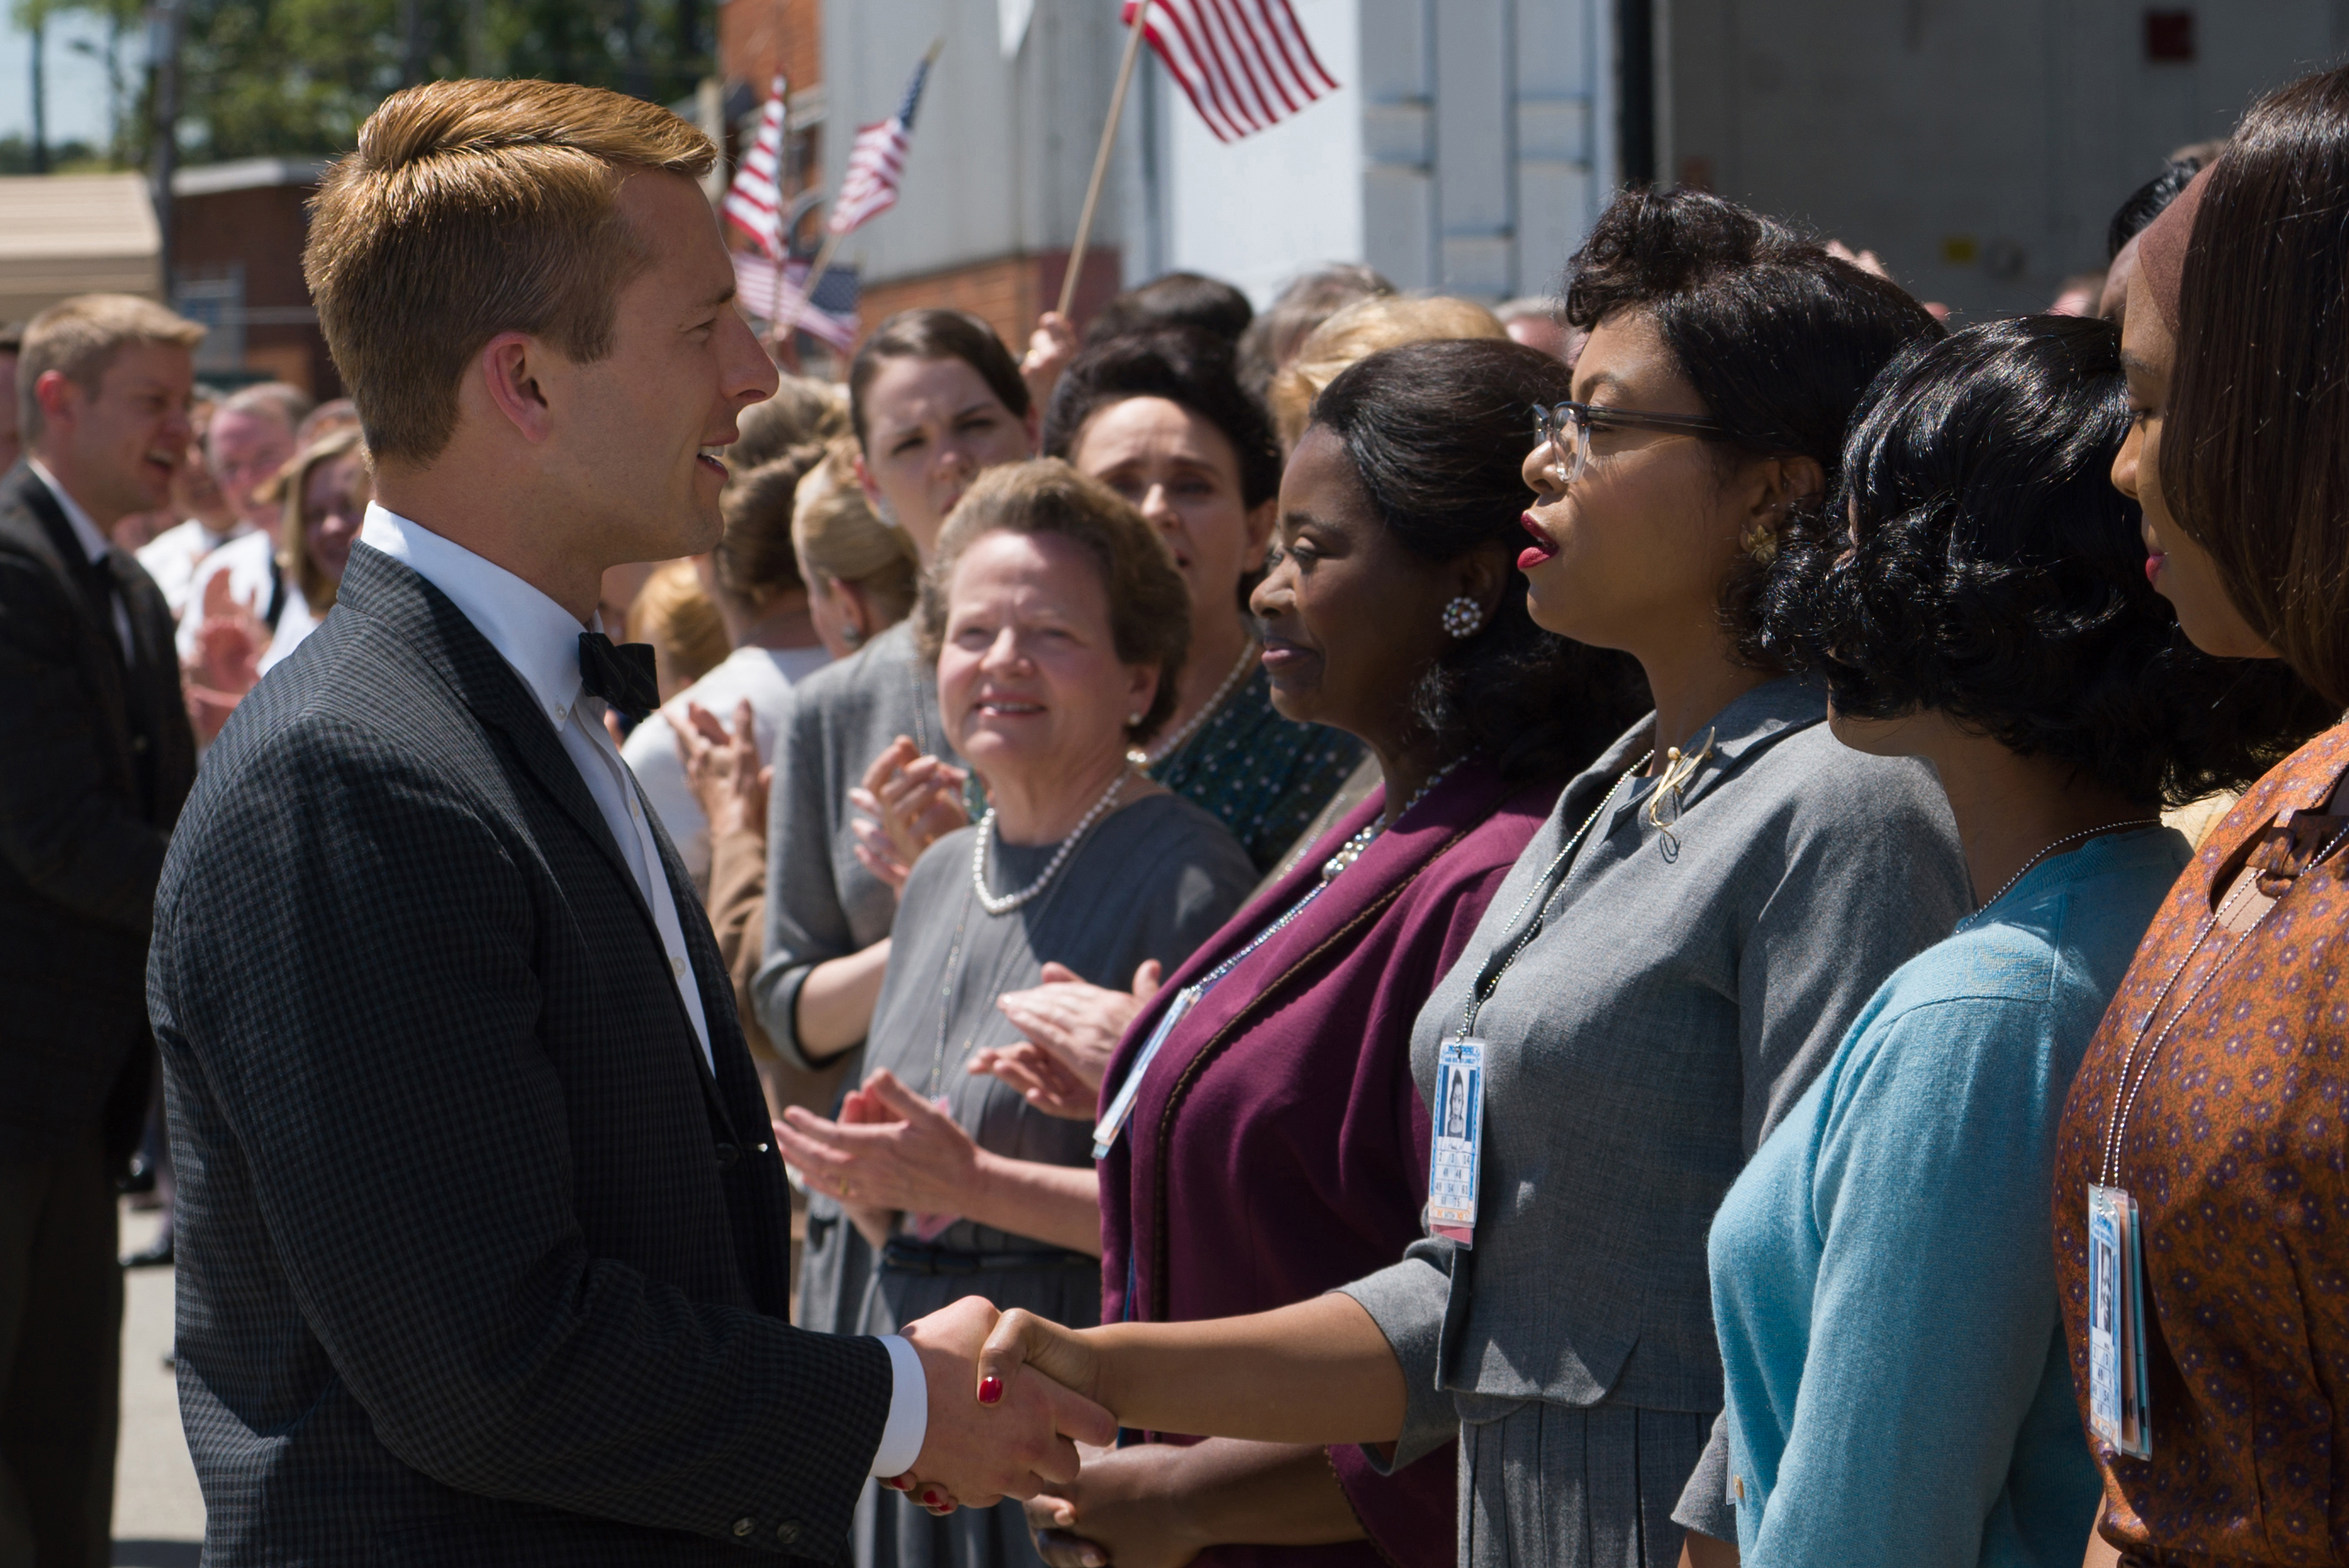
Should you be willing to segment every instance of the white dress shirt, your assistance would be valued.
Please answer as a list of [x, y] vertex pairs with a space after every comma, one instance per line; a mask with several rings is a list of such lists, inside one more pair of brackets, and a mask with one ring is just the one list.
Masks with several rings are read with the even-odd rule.
[[[102, 562], [111, 551], [111, 542], [57, 480], [37, 459], [26, 458], [27, 464], [55, 499], [67, 518], [71, 530], [92, 565]], [[113, 623], [127, 662], [136, 662], [131, 626], [119, 592], [108, 596]]]
[[212, 532], [200, 519], [189, 519], [161, 532], [137, 552], [137, 559], [160, 588], [175, 620], [185, 614], [197, 567], [208, 555], [232, 541], [254, 531], [250, 525], [238, 519], [224, 534]]
[[[446, 595], [521, 676], [588, 789], [654, 915], [655, 924], [706, 1061], [714, 1067], [708, 1026], [672, 891], [663, 872], [640, 790], [602, 722], [605, 705], [582, 690], [577, 639], [584, 630], [601, 630], [600, 617], [585, 626], [559, 603], [523, 579], [420, 525], [370, 502], [357, 541], [402, 562]], [[892, 1406], [870, 1473], [888, 1478], [910, 1470], [926, 1432], [926, 1384], [917, 1355], [905, 1338], [890, 1335], [881, 1338], [892, 1359]]]
[[831, 659], [823, 646], [774, 649], [743, 645], [633, 730], [622, 750], [659, 820], [671, 837], [698, 888], [707, 897], [713, 861], [707, 819], [687, 782], [669, 715], [683, 725], [686, 703], [698, 704], [731, 730], [738, 704], [747, 699], [751, 705], [758, 757], [762, 765], [771, 759], [776, 730], [784, 718], [792, 686]]

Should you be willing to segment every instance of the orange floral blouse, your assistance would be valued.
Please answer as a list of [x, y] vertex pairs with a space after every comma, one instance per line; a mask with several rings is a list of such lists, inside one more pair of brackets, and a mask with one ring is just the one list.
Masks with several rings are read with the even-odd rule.
[[[2151, 1458], [2129, 1460], [2091, 1439], [2106, 1489], [2106, 1537], [2128, 1555], [2153, 1564], [2349, 1564], [2349, 854], [2334, 848], [2349, 820], [2320, 814], [2349, 762], [2349, 724], [2328, 730], [2261, 779], [2211, 834], [2166, 900], [2093, 1041], [2070, 1094], [2059, 1138], [2054, 1202], [2056, 1263], [2075, 1386], [2086, 1422], [2087, 1187], [2098, 1181], [2124, 1061], [2134, 1048], [2145, 1078], [2123, 1128], [2111, 1184], [2133, 1194], [2144, 1222]], [[2218, 894], [2248, 859], [2277, 902], [2247, 934], [2210, 930]]]

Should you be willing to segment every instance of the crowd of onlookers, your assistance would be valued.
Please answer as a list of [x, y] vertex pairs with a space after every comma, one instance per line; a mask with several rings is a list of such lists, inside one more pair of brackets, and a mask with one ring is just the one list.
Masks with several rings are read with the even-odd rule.
[[[1358, 265], [1309, 273], [1260, 314], [1226, 284], [1176, 273], [1123, 294], [1084, 328], [1047, 315], [1019, 354], [974, 315], [918, 308], [877, 325], [838, 385], [793, 377], [740, 419], [713, 551], [604, 574], [601, 628], [651, 650], [657, 707], [613, 736], [708, 914], [802, 1204], [797, 1320], [836, 1334], [885, 1335], [974, 1293], [1005, 1311], [990, 1350], [1102, 1399], [1128, 1430], [1061, 1495], [968, 1510], [920, 1480], [866, 1490], [854, 1536], [859, 1568], [1223, 1563], [2348, 1563], [2344, 1010], [2340, 941], [2348, 701], [2349, 73], [2275, 92], [2223, 143], [2184, 150], [2113, 217], [2107, 273], [2069, 280], [2049, 314], [1951, 328], [1867, 257], [1699, 191], [1624, 191], [1573, 257], [1557, 301], [1406, 295]], [[0, 1068], [0, 1532], [71, 1537], [70, 1455], [97, 1451], [88, 1387], [27, 1374], [112, 1332], [112, 1181], [127, 1162], [171, 1178], [138, 987], [161, 848], [206, 747], [331, 614], [374, 495], [360, 409], [273, 382], [220, 393], [189, 382], [190, 325], [141, 302], [87, 295], [5, 342], [24, 425], [0, 514], [0, 974], [26, 1003]]]

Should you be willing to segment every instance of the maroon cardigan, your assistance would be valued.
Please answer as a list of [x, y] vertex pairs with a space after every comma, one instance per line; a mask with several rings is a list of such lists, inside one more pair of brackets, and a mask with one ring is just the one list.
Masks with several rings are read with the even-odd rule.
[[[1465, 946], [1508, 870], [1554, 806], [1565, 776], [1509, 784], [1471, 758], [1386, 832], [1298, 919], [1255, 953], [1193, 1008], [1159, 1052], [1120, 1139], [1099, 1166], [1103, 1221], [1103, 1322], [1199, 1320], [1262, 1311], [1304, 1300], [1392, 1264], [1421, 1233], [1430, 1126], [1412, 1074], [1409, 1037], [1423, 1001]], [[1213, 1549], [1197, 1560], [1215, 1568], [1448, 1568], [1456, 1559], [1455, 1451], [1449, 1446], [1389, 1477], [1375, 1473], [1350, 1444], [1330, 1449], [1331, 1463], [1371, 1542], [1314, 1547], [1233, 1546]], [[1230, 958], [1319, 882], [1324, 860], [1383, 809], [1382, 793], [1349, 814], [1307, 858], [1197, 950], [1130, 1026], [1103, 1084], [1105, 1104], [1176, 992]]]

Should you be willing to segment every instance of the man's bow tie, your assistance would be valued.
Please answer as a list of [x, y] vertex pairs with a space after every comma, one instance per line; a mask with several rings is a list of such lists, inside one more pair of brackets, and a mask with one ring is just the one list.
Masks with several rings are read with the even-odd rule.
[[584, 689], [634, 722], [640, 722], [659, 705], [654, 650], [650, 644], [615, 644], [603, 633], [589, 632], [579, 634], [579, 658]]

